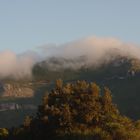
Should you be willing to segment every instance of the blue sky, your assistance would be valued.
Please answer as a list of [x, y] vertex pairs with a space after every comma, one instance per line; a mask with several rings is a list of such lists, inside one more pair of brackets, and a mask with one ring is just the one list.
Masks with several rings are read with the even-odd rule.
[[140, 0], [0, 0], [0, 51], [9, 49], [15, 51], [16, 53], [31, 49], [35, 49], [36, 47], [50, 43], [54, 43], [58, 44], [67, 42], [81, 38], [92, 36], [103, 37], [114, 37], [122, 40], [126, 42], [130, 42], [140, 44], [140, 7]]

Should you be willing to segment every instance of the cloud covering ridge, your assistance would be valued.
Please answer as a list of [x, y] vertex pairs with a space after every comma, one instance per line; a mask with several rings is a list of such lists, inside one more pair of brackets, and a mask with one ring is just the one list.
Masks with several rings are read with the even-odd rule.
[[[82, 39], [81, 39], [67, 43], [58, 45], [45, 45], [41, 47], [39, 47], [42, 52], [41, 54], [33, 51], [28, 51], [24, 53], [20, 54], [17, 54], [12, 51], [7, 50], [5, 51], [0, 52], [0, 78], [12, 77], [17, 79], [26, 77], [31, 78], [32, 76], [32, 69], [34, 65], [35, 64], [40, 61], [44, 59], [46, 60], [52, 57], [60, 58], [69, 59], [73, 60], [84, 56], [86, 59], [86, 64], [89, 65], [93, 65], [97, 66], [101, 64], [104, 61], [109, 61], [118, 55], [128, 57], [133, 57], [139, 59], [140, 59], [140, 46], [129, 43], [125, 43], [115, 38], [101, 38], [93, 36], [94, 37], [90, 37]], [[71, 65], [67, 64], [68, 68], [68, 65], [74, 67], [72, 62], [69, 64]], [[77, 63], [78, 67], [80, 67], [81, 66]], [[83, 64], [80, 60], [79, 62]]]

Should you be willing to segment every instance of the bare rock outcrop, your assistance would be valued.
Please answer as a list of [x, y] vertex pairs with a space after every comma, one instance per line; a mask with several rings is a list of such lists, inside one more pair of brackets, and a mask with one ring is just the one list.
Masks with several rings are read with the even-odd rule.
[[25, 84], [11, 83], [1, 83], [0, 86], [0, 93], [1, 97], [14, 97], [18, 98], [27, 97], [32, 97], [34, 96], [34, 92], [32, 88], [26, 84], [25, 86]]

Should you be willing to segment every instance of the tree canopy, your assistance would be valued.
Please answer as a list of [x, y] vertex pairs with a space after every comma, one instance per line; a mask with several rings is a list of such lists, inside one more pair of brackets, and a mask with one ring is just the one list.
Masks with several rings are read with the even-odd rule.
[[54, 140], [58, 139], [71, 140], [140, 140], [140, 121], [135, 122], [125, 116], [121, 115], [116, 105], [112, 103], [111, 91], [105, 86], [103, 90], [95, 83], [89, 83], [85, 81], [78, 81], [73, 83], [69, 83], [63, 84], [63, 81], [59, 79], [56, 81], [56, 85], [54, 89], [52, 89], [50, 93], [45, 94], [43, 98], [42, 103], [38, 108], [36, 116], [31, 117], [27, 116], [22, 126], [8, 131], [10, 131], [9, 139], [18, 140], [36, 140], [41, 139]]

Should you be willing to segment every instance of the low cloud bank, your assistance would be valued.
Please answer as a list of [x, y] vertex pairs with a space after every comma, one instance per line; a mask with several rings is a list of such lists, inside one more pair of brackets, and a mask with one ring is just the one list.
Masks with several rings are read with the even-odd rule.
[[[67, 60], [74, 60], [72, 61], [63, 61], [63, 66], [65, 65], [68, 69], [68, 67], [79, 68], [82, 64], [83, 66], [83, 60], [87, 66], [94, 65], [95, 67], [100, 65], [104, 60], [104, 62], [108, 62], [113, 59], [117, 56], [120, 55], [120, 56], [133, 57], [140, 59], [140, 47], [136, 45], [128, 43], [125, 43], [117, 39], [113, 38], [106, 38], [90, 37], [88, 38], [82, 39], [63, 44], [59, 45], [45, 45], [39, 48], [41, 51], [40, 52], [28, 51], [25, 53], [21, 54], [17, 54], [11, 51], [6, 51], [0, 52], [0, 78], [2, 78], [11, 77], [16, 79], [25, 78], [23, 77], [31, 78], [32, 76], [32, 69], [34, 65], [35, 64], [40, 61], [44, 60], [48, 60], [53, 57], [58, 58], [63, 58]], [[54, 66], [53, 64], [52, 67]]]
[[32, 68], [36, 61], [36, 56], [32, 53], [26, 53], [18, 55], [11, 51], [2, 51], [4, 52], [0, 52], [0, 76], [1, 80], [3, 78], [13, 78], [17, 79], [24, 78], [31, 78], [32, 74]]
[[[64, 58], [67, 59], [75, 60], [78, 58], [85, 58], [86, 64], [88, 66], [92, 65], [93, 66], [97, 67], [101, 65], [103, 62], [106, 63], [118, 56], [131, 57], [137, 58], [140, 59], [140, 47], [139, 47], [136, 45], [129, 43], [125, 43], [117, 39], [113, 38], [104, 38], [91, 37], [83, 39], [82, 39], [71, 42], [65, 44], [59, 45], [50, 45], [52, 46], [48, 45], [41, 47], [43, 51], [44, 52], [46, 53], [48, 57]], [[71, 63], [63, 63], [64, 65], [62, 66], [72, 66], [73, 68], [77, 68], [84, 63], [81, 62], [83, 61], [79, 61], [77, 65], [77, 61], [75, 61], [75, 65]]]

